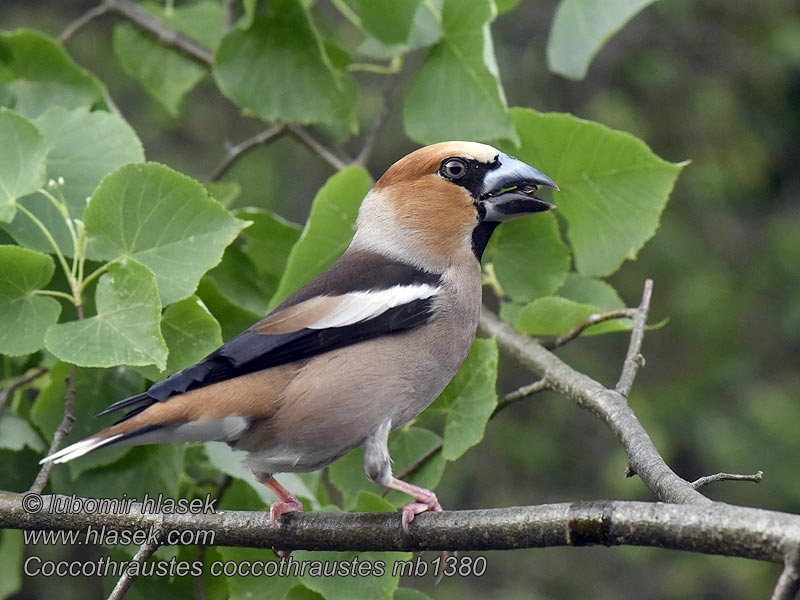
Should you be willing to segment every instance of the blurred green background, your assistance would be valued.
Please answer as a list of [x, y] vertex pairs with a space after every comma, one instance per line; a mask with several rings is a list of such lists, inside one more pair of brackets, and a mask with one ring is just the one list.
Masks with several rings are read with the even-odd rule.
[[[800, 513], [800, 112], [800, 4], [795, 0], [662, 0], [638, 15], [602, 50], [583, 81], [573, 82], [548, 73], [544, 50], [556, 4], [554, 0], [523, 0], [518, 9], [497, 19], [493, 26], [499, 67], [510, 105], [569, 112], [637, 135], [668, 161], [692, 160], [679, 179], [656, 236], [635, 261], [625, 265], [611, 280], [628, 304], [637, 305], [645, 277], [656, 281], [650, 320], [670, 319], [664, 328], [648, 333], [643, 349], [647, 360], [630, 397], [632, 405], [672, 468], [689, 480], [718, 471], [765, 472], [763, 483], [716, 483], [704, 491], [715, 500]], [[437, 491], [445, 508], [482, 508], [599, 498], [652, 499], [638, 478], [625, 479], [625, 456], [613, 437], [597, 420], [561, 397], [547, 393], [514, 405], [490, 423], [485, 440], [449, 469]], [[752, 598], [768, 596], [780, 570], [776, 565], [642, 548], [575, 548], [486, 553], [489, 569], [483, 577], [423, 587], [435, 598]], [[263, 124], [245, 117], [209, 83], [201, 84], [184, 101], [181, 118], [173, 118], [122, 71], [111, 50], [112, 17], [105, 17], [81, 31], [67, 47], [78, 63], [97, 74], [142, 140], [148, 156], [204, 181], [225, 153], [225, 143], [235, 143], [263, 129]], [[303, 222], [313, 195], [331, 172], [292, 138], [251, 152], [225, 176], [242, 184], [239, 206], [266, 206], [297, 222]], [[57, 0], [3, 0], [0, 4], [0, 28], [33, 27], [54, 35], [95, 3]], [[574, 366], [609, 385], [616, 381], [628, 340], [623, 335], [581, 339], [558, 353]], [[368, 167], [376, 175], [416, 145], [402, 134], [401, 107], [396, 104]], [[380, 76], [361, 73], [363, 114], [373, 114], [379, 98]], [[531, 380], [526, 371], [508, 359], [502, 361], [501, 393]], [[348, 27], [326, 1], [314, 7], [322, 28]], [[94, 597], [93, 584], [66, 580], [60, 597]], [[410, 55], [396, 99], [422, 56]], [[38, 584], [25, 587], [20, 598], [38, 597], [45, 589]], [[352, 155], [359, 149], [358, 140], [344, 146]]]

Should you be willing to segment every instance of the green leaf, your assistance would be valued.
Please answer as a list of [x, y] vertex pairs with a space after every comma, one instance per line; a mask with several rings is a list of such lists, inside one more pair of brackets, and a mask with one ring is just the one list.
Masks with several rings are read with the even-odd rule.
[[[347, 454], [329, 467], [330, 482], [342, 493], [344, 507], [348, 510], [352, 510], [358, 502], [359, 494], [363, 491], [374, 493], [380, 489], [365, 476], [363, 465], [363, 449], [359, 448]], [[391, 434], [389, 440], [389, 451], [393, 461], [393, 470], [398, 474], [441, 441], [440, 437], [430, 430], [417, 427], [405, 427]], [[440, 451], [432, 455], [411, 475], [406, 480], [422, 487], [433, 488], [438, 484], [444, 471], [446, 462]], [[401, 506], [410, 502], [409, 497], [398, 492], [390, 492], [386, 498], [393, 506]]]
[[555, 295], [535, 300], [522, 308], [516, 317], [515, 326], [521, 332], [533, 335], [559, 335], [568, 331], [598, 311], [597, 307], [591, 305], [578, 303]]
[[[108, 465], [82, 471], [80, 475], [74, 479], [68, 479], [65, 472], [57, 467], [54, 471], [53, 488], [64, 494], [76, 494], [89, 497], [132, 498], [142, 499], [146, 493], [151, 497], [161, 495], [172, 498], [178, 498], [178, 487], [184, 472], [184, 456], [186, 449], [185, 444], [159, 444], [131, 448], [122, 458]], [[102, 449], [101, 453], [111, 449]]]
[[17, 212], [16, 203], [19, 198], [38, 189], [43, 183], [45, 175], [45, 159], [47, 148], [44, 139], [36, 127], [29, 121], [17, 114], [5, 108], [0, 108], [0, 167], [0, 221], [8, 222], [12, 220]]
[[[87, 200], [104, 176], [115, 169], [129, 163], [144, 161], [144, 155], [141, 143], [131, 127], [118, 115], [102, 111], [89, 112], [85, 107], [72, 110], [57, 107], [51, 109], [36, 119], [36, 125], [43, 134], [49, 148], [46, 161], [47, 175], [53, 181], [63, 176], [64, 184], [60, 190], [50, 190], [56, 197], [63, 193], [71, 219], [82, 219]], [[73, 243], [62, 213], [41, 194], [33, 194], [19, 201], [44, 224], [65, 256], [73, 256]], [[52, 245], [26, 214], [18, 214], [13, 222], [5, 227], [19, 244], [45, 252], [52, 252]]]
[[223, 340], [230, 339], [260, 319], [263, 315], [248, 310], [238, 305], [221, 291], [218, 284], [207, 275], [201, 280], [196, 293], [201, 299], [221, 326]]
[[277, 283], [285, 270], [292, 248], [299, 238], [302, 230], [300, 226], [272, 213], [254, 208], [242, 209], [236, 213], [237, 218], [254, 223], [243, 232], [244, 251], [252, 261], [261, 277]]
[[371, 36], [367, 37], [359, 47], [358, 52], [362, 55], [380, 60], [387, 60], [420, 48], [428, 47], [439, 41], [442, 35], [441, 20], [441, 8], [444, 0], [431, 0], [421, 2], [414, 16], [410, 31], [404, 43], [386, 44]]
[[568, 238], [573, 249], [578, 273], [587, 276], [604, 276], [615, 272], [625, 259], [633, 258], [658, 227], [661, 214], [683, 164], [672, 164], [658, 157], [640, 140], [631, 135], [565, 114], [543, 114], [530, 109], [514, 108], [512, 115], [522, 142], [518, 149], [506, 148], [518, 157], [551, 176], [562, 189], [553, 196], [560, 214], [564, 216], [568, 225]]
[[0, 598], [10, 598], [18, 592], [22, 584], [23, 560], [25, 553], [25, 549], [22, 530], [4, 529], [0, 534]]
[[342, 254], [349, 244], [355, 231], [355, 221], [361, 201], [372, 185], [370, 176], [362, 167], [351, 166], [333, 175], [319, 191], [313, 202], [308, 220], [297, 242], [292, 249], [287, 260], [286, 268], [276, 292], [270, 303], [270, 308], [274, 307], [307, 282], [324, 271]]
[[[104, 424], [109, 424], [116, 418], [106, 417], [102, 423], [92, 417], [109, 406], [113, 402], [143, 391], [145, 381], [132, 368], [118, 367], [113, 369], [76, 369], [74, 380], [75, 398], [75, 422], [62, 447], [78, 441], [96, 432]], [[71, 370], [71, 365], [63, 362], [56, 362], [49, 371], [49, 384], [40, 392], [31, 411], [31, 420], [39, 429], [46, 439], [51, 439], [63, 417], [65, 396], [67, 389], [66, 382]], [[131, 447], [113, 446], [100, 451], [91, 453], [78, 460], [66, 463], [71, 479], [77, 478], [83, 471], [114, 463], [130, 451]]]
[[557, 295], [575, 302], [592, 305], [603, 311], [607, 311], [622, 308], [626, 306], [615, 289], [605, 281], [583, 277], [572, 272], [566, 279], [562, 287], [558, 290]]
[[107, 260], [131, 258], [150, 268], [155, 275], [162, 304], [167, 305], [193, 294], [203, 273], [220, 261], [225, 248], [247, 224], [233, 217], [209, 196], [201, 184], [160, 164], [146, 163], [125, 166], [105, 178], [93, 195], [85, 213], [85, 222], [90, 248], [95, 256]]
[[396, 44], [405, 42], [409, 36], [416, 13], [422, 3], [422, 0], [353, 0], [352, 2], [361, 21], [363, 27], [366, 31], [385, 44]]
[[[392, 576], [392, 566], [396, 560], [405, 560], [411, 557], [411, 553], [362, 553], [308, 552], [297, 552], [297, 559], [308, 567], [301, 580], [306, 587], [320, 594], [327, 600], [352, 600], [356, 598], [368, 598], [372, 600], [391, 600], [398, 586], [399, 576]], [[334, 576], [323, 576], [326, 565], [329, 571], [333, 567], [337, 567]], [[345, 570], [345, 574], [338, 568]]]
[[411, 588], [398, 588], [395, 593], [394, 600], [431, 600], [430, 596], [418, 590]]
[[241, 185], [233, 181], [223, 181], [221, 182], [214, 182], [206, 183], [206, 187], [210, 195], [224, 207], [229, 208], [237, 200], [241, 193]]
[[393, 505], [383, 498], [374, 492], [370, 492], [365, 490], [361, 490], [358, 495], [354, 509], [357, 512], [393, 512], [395, 509]]
[[88, 319], [54, 325], [48, 329], [45, 339], [47, 349], [62, 360], [81, 366], [94, 367], [109, 367], [124, 364], [138, 366], [156, 364], [161, 370], [166, 367], [167, 348], [160, 330], [160, 306], [155, 277], [148, 268], [132, 260], [110, 264], [108, 272], [101, 277], [95, 295], [97, 315]]
[[498, 350], [496, 340], [492, 339], [476, 339], [467, 358], [458, 373], [439, 397], [424, 413], [425, 417], [441, 415], [445, 416], [445, 424], [442, 454], [444, 458], [451, 461], [457, 459], [483, 438], [486, 425], [497, 404], [496, 383], [497, 378]]
[[237, 245], [231, 245], [226, 250], [222, 261], [205, 275], [205, 278], [212, 282], [220, 293], [229, 301], [259, 318], [267, 312], [268, 302], [277, 287], [277, 281], [261, 278], [250, 258]]
[[607, 0], [601, 3], [594, 0], [562, 0], [556, 11], [547, 45], [547, 56], [549, 68], [553, 72], [575, 80], [583, 79], [592, 60], [609, 39], [637, 14], [656, 0]]
[[481, 141], [507, 139], [516, 141], [517, 137], [507, 111], [505, 98], [494, 57], [489, 23], [495, 16], [493, 5], [489, 0], [445, 0], [442, 13], [443, 38], [431, 50], [416, 75], [406, 96], [404, 107], [404, 124], [408, 136], [421, 143], [455, 139], [467, 139]]
[[553, 214], [545, 213], [502, 224], [494, 234], [487, 251], [487, 260], [493, 264], [498, 279], [507, 295], [516, 301], [528, 301], [541, 296], [552, 294], [563, 282], [569, 270], [570, 264], [569, 250], [561, 239], [557, 222]]
[[179, 116], [179, 106], [184, 96], [200, 82], [206, 73], [206, 69], [194, 61], [163, 46], [146, 34], [124, 23], [115, 27], [113, 34], [113, 44], [114, 52], [124, 71], [130, 76], [139, 81], [147, 93], [158, 102], [173, 116]]
[[13, 414], [7, 413], [0, 416], [0, 448], [11, 449], [9, 450], [19, 451], [26, 447], [38, 452], [42, 452], [47, 449], [41, 438], [26, 420]]
[[94, 105], [103, 97], [105, 89], [97, 79], [75, 63], [57, 41], [37, 31], [21, 29], [11, 33], [0, 33], [0, 82], [8, 82], [5, 86], [13, 99], [13, 109], [28, 117], [36, 117], [52, 106], [71, 108]]
[[55, 267], [54, 262], [49, 256], [15, 246], [0, 246], [0, 353], [11, 355], [22, 355], [37, 351], [43, 346], [46, 329], [56, 322], [61, 311], [61, 305], [55, 299], [34, 295], [34, 291], [41, 288], [51, 280]]
[[[126, 73], [140, 82], [149, 95], [161, 104], [173, 116], [178, 116], [181, 99], [206, 75], [207, 68], [167, 47], [150, 36], [128, 25], [120, 25], [114, 28], [113, 38], [114, 52]], [[216, 2], [203, 1], [165, 11], [157, 4], [143, 3], [142, 7], [155, 14], [165, 25], [185, 34], [211, 50], [217, 47], [224, 33], [225, 18], [222, 6]]]
[[191, 296], [166, 308], [161, 319], [161, 331], [169, 350], [166, 370], [162, 371], [153, 366], [139, 368], [138, 371], [145, 377], [154, 381], [165, 377], [197, 362], [222, 344], [221, 330], [219, 324], [199, 298]]
[[241, 106], [244, 112], [269, 122], [278, 121], [304, 124], [325, 123], [334, 124], [344, 117], [353, 133], [357, 127], [353, 110], [354, 101], [353, 86], [345, 85], [345, 75], [335, 71], [307, 9], [300, 0], [272, 0], [269, 5], [270, 14], [256, 17], [248, 30], [235, 29], [227, 34], [216, 53], [214, 75], [223, 93]]

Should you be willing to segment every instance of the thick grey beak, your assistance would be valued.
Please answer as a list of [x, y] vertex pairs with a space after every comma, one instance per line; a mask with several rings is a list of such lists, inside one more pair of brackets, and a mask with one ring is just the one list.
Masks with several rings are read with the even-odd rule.
[[557, 184], [546, 175], [522, 161], [502, 153], [497, 158], [499, 166], [487, 172], [478, 204], [483, 207], [483, 221], [502, 222], [527, 214], [545, 211], [555, 208], [555, 205], [535, 196], [538, 186], [544, 186], [559, 190]]

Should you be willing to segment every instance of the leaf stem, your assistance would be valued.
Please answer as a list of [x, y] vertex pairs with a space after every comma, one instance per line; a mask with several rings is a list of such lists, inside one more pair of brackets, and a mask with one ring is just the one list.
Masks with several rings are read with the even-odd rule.
[[107, 271], [110, 265], [117, 261], [110, 261], [92, 272], [89, 276], [82, 280], [81, 285], [81, 290], [85, 289], [88, 285], [90, 283]]
[[77, 280], [74, 278], [65, 258], [54, 238], [51, 233], [38, 217], [29, 210], [21, 203], [17, 203], [16, 206], [22, 213], [28, 216], [31, 220], [40, 230], [53, 248], [56, 255], [68, 280], [73, 293], [72, 302], [77, 305], [80, 304], [80, 294], [78, 292]]
[[75, 298], [71, 295], [60, 291], [48, 290], [41, 289], [39, 290], [34, 290], [32, 293], [35, 295], [46, 296], [50, 296], [65, 299], [69, 301], [73, 304], [75, 304]]

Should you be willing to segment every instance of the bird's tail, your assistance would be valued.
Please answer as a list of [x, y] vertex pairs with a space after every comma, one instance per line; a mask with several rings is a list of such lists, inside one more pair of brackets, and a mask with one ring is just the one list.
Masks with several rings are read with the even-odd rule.
[[124, 423], [110, 427], [72, 444], [47, 456], [40, 460], [40, 464], [51, 462], [57, 464], [67, 462], [93, 451], [110, 445], [126, 442], [127, 444], [148, 443], [139, 436], [161, 429], [161, 425], [147, 425], [125, 430]]

